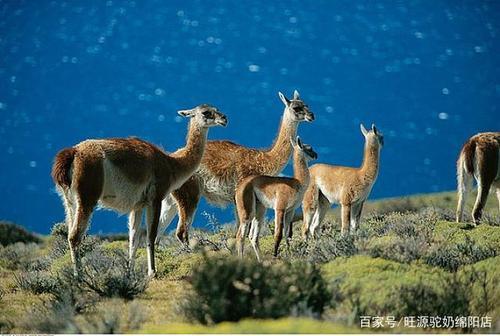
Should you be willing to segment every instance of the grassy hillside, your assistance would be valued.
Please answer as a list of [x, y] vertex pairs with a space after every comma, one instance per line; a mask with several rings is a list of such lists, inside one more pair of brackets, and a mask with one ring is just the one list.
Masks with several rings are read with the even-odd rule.
[[[215, 225], [216, 232], [193, 231], [191, 248], [183, 247], [171, 237], [164, 237], [157, 251], [158, 278], [147, 280], [144, 249], [139, 249], [137, 267], [133, 270], [128, 269], [126, 240], [87, 236], [82, 247], [84, 271], [81, 280], [72, 276], [64, 225], [56, 225], [49, 236], [37, 237], [7, 223], [0, 227], [12, 240], [3, 237], [0, 255], [0, 333], [55, 333], [60, 332], [107, 333], [338, 333], [377, 332], [500, 332], [500, 223], [496, 198], [490, 196], [484, 223], [475, 228], [467, 223], [455, 224], [453, 220], [455, 193], [437, 193], [369, 202], [366, 206], [360, 230], [350, 237], [340, 237], [338, 209], [332, 210], [326, 219], [321, 239], [305, 243], [299, 238], [300, 222], [294, 226], [296, 233], [290, 246], [282, 245], [279, 259], [271, 258], [272, 243], [272, 224], [261, 240], [263, 264], [256, 263], [249, 244], [243, 261], [234, 257], [234, 227]], [[434, 329], [420, 325], [405, 328], [402, 323], [404, 316], [467, 316], [492, 317], [491, 328], [451, 328]], [[367, 316], [386, 318], [384, 327], [361, 328], [360, 321]], [[393, 318], [402, 322], [393, 326], [388, 319]]]

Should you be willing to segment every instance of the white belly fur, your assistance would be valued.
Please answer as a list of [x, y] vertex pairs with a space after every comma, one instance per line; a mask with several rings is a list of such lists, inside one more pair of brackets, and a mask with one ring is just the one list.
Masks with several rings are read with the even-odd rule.
[[257, 198], [266, 208], [270, 208], [270, 209], [274, 208], [275, 204], [275, 200], [267, 198], [265, 194], [258, 190], [254, 190], [255, 194]]
[[343, 187], [341, 186], [337, 186], [336, 188], [332, 188], [327, 185], [321, 178], [317, 178], [316, 183], [318, 187], [321, 192], [328, 200], [330, 204], [338, 204], [340, 200], [341, 194], [342, 196]]
[[131, 182], [117, 169], [106, 159], [103, 160], [104, 176], [104, 180], [103, 191], [99, 203], [99, 207], [109, 208], [123, 213], [127, 213], [135, 209], [142, 208], [146, 202], [150, 200], [153, 192], [153, 183], [149, 182], [144, 184], [136, 184]]

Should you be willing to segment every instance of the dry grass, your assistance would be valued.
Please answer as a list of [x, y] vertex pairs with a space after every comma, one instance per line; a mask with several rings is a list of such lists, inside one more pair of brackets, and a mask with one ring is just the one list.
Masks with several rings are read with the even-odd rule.
[[[157, 254], [158, 262], [158, 278], [151, 280], [145, 290], [139, 290], [126, 300], [97, 294], [88, 288], [76, 290], [74, 284], [65, 279], [65, 272], [70, 266], [64, 227], [57, 227], [51, 237], [44, 237], [37, 243], [18, 243], [0, 248], [0, 333], [74, 332], [95, 333], [121, 332], [172, 333], [237, 333], [256, 332], [260, 333], [329, 332], [360, 332], [357, 316], [363, 311], [374, 313], [376, 308], [387, 313], [408, 312], [411, 307], [402, 303], [398, 290], [405, 290], [407, 303], [419, 303], [422, 310], [440, 309], [417, 298], [426, 293], [436, 295], [436, 302], [449, 300], [442, 279], [456, 279], [460, 294], [464, 298], [460, 304], [471, 312], [500, 316], [500, 226], [496, 200], [491, 196], [486, 210], [489, 223], [473, 228], [465, 224], [458, 225], [450, 221], [455, 208], [455, 193], [439, 193], [405, 198], [398, 198], [368, 202], [360, 231], [348, 241], [338, 235], [338, 210], [334, 209], [328, 214], [323, 237], [316, 242], [305, 244], [299, 240], [300, 223], [296, 223], [294, 240], [289, 248], [283, 243], [280, 251], [282, 259], [306, 260], [319, 266], [328, 282], [341, 289], [333, 295], [341, 303], [322, 314], [324, 321], [292, 317], [276, 320], [245, 320], [235, 323], [221, 323], [210, 326], [189, 323], [181, 308], [189, 293], [194, 293], [191, 284], [193, 272], [204, 262], [203, 253], [218, 256], [233, 254], [234, 228], [215, 225], [216, 233], [196, 231], [192, 235], [200, 244], [189, 249], [183, 248], [173, 239], [163, 239]], [[113, 236], [108, 240], [95, 237], [87, 237], [84, 244], [85, 253], [89, 257], [97, 250], [116, 259], [123, 258], [127, 245], [122, 236]], [[266, 262], [277, 263], [271, 256], [273, 239], [267, 230], [261, 241], [262, 253]], [[64, 291], [65, 295], [52, 288], [52, 279], [57, 279], [73, 289]], [[145, 252], [142, 247], [138, 252], [137, 266], [145, 266]], [[246, 258], [254, 259], [253, 251], [247, 243]], [[484, 332], [500, 331], [500, 324], [491, 330], [480, 330]], [[476, 278], [471, 278], [471, 272], [477, 272]]]

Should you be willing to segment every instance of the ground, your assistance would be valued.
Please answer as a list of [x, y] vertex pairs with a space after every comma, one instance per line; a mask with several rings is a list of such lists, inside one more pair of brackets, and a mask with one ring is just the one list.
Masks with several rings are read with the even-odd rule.
[[[126, 254], [127, 242], [121, 237], [87, 237], [83, 249], [88, 267], [81, 283], [71, 276], [64, 225], [57, 225], [50, 236], [39, 236], [23, 231], [8, 241], [2, 236], [4, 246], [0, 248], [0, 333], [74, 332], [105, 333], [306, 333], [407, 332], [500, 332], [500, 226], [497, 200], [490, 196], [484, 222], [475, 228], [469, 223], [454, 223], [453, 216], [456, 201], [455, 192], [439, 193], [367, 202], [360, 230], [350, 237], [340, 237], [338, 209], [333, 209], [326, 218], [321, 240], [305, 243], [300, 238], [300, 221], [294, 225], [295, 235], [289, 248], [283, 242], [278, 260], [271, 257], [272, 246], [271, 223], [261, 239], [262, 255], [272, 269], [305, 261], [318, 269], [333, 296], [321, 314], [291, 312], [286, 316], [275, 319], [258, 319], [244, 318], [238, 321], [202, 324], [189, 317], [183, 307], [197, 293], [193, 281], [193, 272], [199, 271], [206, 258], [217, 257], [232, 259], [235, 227], [210, 223], [216, 232], [193, 231], [190, 248], [184, 247], [170, 236], [163, 238], [157, 250], [157, 278], [147, 281], [144, 273], [145, 253], [143, 248], [138, 251], [137, 270], [127, 270]], [[404, 316], [477, 316], [492, 325], [488, 328], [449, 328], [433, 329], [428, 325], [402, 326]], [[386, 320], [383, 327], [361, 328], [361, 319], [373, 321], [378, 317]], [[254, 263], [253, 251], [247, 247], [243, 263]], [[14, 232], [12, 223], [2, 223], [0, 228], [10, 228], [0, 232]], [[393, 327], [389, 321], [393, 317], [402, 323]]]

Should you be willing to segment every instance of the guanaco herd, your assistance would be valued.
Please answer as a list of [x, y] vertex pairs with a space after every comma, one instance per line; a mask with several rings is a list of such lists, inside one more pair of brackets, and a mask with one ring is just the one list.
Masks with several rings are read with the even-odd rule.
[[[235, 204], [237, 216], [236, 248], [238, 255], [243, 256], [244, 241], [248, 236], [258, 260], [260, 260], [259, 236], [267, 208], [274, 209], [274, 257], [278, 255], [280, 243], [285, 234], [287, 245], [292, 237], [292, 223], [296, 209], [302, 205], [303, 213], [303, 239], [317, 238], [325, 215], [333, 203], [341, 206], [341, 234], [346, 235], [358, 228], [364, 203], [369, 195], [378, 175], [381, 149], [384, 143], [383, 134], [373, 125], [368, 131], [361, 123], [360, 128], [365, 140], [362, 167], [356, 168], [319, 164], [308, 166], [309, 161], [317, 159], [317, 154], [310, 145], [304, 144], [297, 134], [298, 125], [303, 121], [312, 122], [315, 118], [296, 90], [291, 100], [280, 92], [279, 96], [285, 107], [277, 135], [273, 144], [267, 149], [253, 149], [227, 141], [207, 141], [208, 128], [215, 126], [227, 126], [227, 117], [215, 107], [206, 104], [178, 112], [180, 116], [190, 118], [185, 146], [172, 153], [167, 153], [155, 145], [134, 137], [87, 140], [57, 153], [52, 169], [52, 176], [64, 204], [68, 229], [68, 241], [75, 274], [79, 275], [80, 265], [79, 247], [93, 211], [98, 206], [129, 214], [129, 260], [132, 267], [138, 245], [138, 230], [145, 211], [148, 276], [154, 276], [156, 270], [154, 257], [155, 245], [174, 217], [178, 215], [176, 237], [183, 243], [188, 243], [188, 233], [195, 211], [202, 196], [210, 203], [220, 206]], [[475, 178], [478, 185], [478, 193], [472, 216], [474, 224], [479, 223], [490, 188], [495, 186], [500, 208], [500, 189], [499, 168], [500, 132], [478, 134], [469, 139], [461, 150], [457, 165], [459, 199], [457, 209], [457, 222], [462, 220], [466, 193]], [[293, 152], [293, 177], [276, 176], [285, 168]]]

